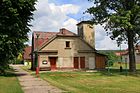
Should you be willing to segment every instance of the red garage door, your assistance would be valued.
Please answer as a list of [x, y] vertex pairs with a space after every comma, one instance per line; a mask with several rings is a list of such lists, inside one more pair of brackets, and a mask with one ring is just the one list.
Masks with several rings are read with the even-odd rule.
[[79, 58], [78, 57], [74, 57], [74, 67], [75, 69], [79, 69]]
[[[85, 57], [74, 57], [74, 68], [77, 69], [81, 68], [81, 69], [84, 69], [85, 68]], [[80, 60], [79, 59], [80, 58]], [[79, 62], [79, 61], [81, 61]], [[80, 67], [79, 67], [80, 66]]]
[[56, 59], [57, 58], [53, 57], [48, 58], [50, 59], [51, 70], [55, 70], [56, 68]]
[[80, 57], [80, 67], [81, 69], [85, 68], [85, 57]]

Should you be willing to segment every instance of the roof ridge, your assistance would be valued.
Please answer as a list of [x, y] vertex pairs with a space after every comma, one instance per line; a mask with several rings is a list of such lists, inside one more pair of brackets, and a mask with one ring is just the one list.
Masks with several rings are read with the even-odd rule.
[[50, 32], [46, 31], [48, 32], [44, 31], [33, 31], [33, 33], [39, 32], [42, 33], [57, 33], [59, 32], [55, 32], [49, 31]]
[[[71, 35], [69, 34], [73, 35], [77, 35], [75, 33], [65, 28], [61, 28], [57, 34], [55, 35]], [[68, 33], [67, 34], [67, 32], [68, 32]]]

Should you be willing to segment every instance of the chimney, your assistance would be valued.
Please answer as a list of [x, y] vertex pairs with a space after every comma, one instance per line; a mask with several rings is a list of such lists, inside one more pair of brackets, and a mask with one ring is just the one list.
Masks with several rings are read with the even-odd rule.
[[78, 33], [77, 31], [78, 35], [79, 36], [84, 40], [91, 46], [94, 48], [95, 48], [95, 32], [94, 27], [91, 23], [90, 21], [82, 21], [77, 24], [77, 29]]
[[66, 35], [65, 34], [65, 30], [67, 29], [63, 28], [61, 29], [60, 30], [60, 34]]

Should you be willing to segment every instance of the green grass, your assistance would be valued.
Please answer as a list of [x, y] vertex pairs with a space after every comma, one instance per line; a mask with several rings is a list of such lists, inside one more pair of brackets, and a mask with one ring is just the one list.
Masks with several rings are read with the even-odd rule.
[[[127, 70], [129, 68], [129, 64], [127, 63], [128, 64], [122, 63], [122, 66], [124, 70], [127, 66]], [[117, 68], [117, 70], [120, 66], [120, 63], [119, 65], [116, 61], [116, 63], [114, 63], [113, 68]], [[140, 64], [136, 64], [136, 69], [139, 70], [140, 70]]]
[[31, 70], [31, 66], [29, 65], [27, 66], [21, 66], [22, 69], [30, 73], [30, 74], [34, 72], [34, 71]]
[[8, 71], [6, 75], [0, 75], [0, 93], [23, 93], [23, 92], [19, 83], [18, 79], [16, 78], [15, 74], [12, 74], [11, 71], [9, 73]]
[[140, 64], [137, 64], [136, 67], [138, 69], [140, 69]]
[[66, 90], [70, 92], [71, 93], [139, 93], [140, 89], [140, 75], [138, 76], [133, 76], [129, 75], [127, 76], [120, 74], [113, 74], [110, 76], [105, 73], [97, 72], [46, 72], [48, 73], [44, 73], [40, 74], [40, 77], [49, 82], [53, 85], [54, 85], [64, 90]]
[[49, 82], [53, 85], [58, 87], [71, 93], [140, 93], [140, 71], [136, 71], [138, 72], [136, 74], [132, 74], [128, 72], [127, 77], [124, 69], [123, 72], [119, 72], [119, 65], [112, 67], [110, 71], [111, 74], [108, 73], [106, 69], [106, 71], [90, 72], [50, 72], [42, 73], [41, 72], [40, 77]]

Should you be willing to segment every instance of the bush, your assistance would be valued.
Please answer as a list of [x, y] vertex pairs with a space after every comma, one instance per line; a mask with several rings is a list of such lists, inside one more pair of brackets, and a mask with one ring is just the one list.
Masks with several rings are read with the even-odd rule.
[[21, 60], [15, 59], [17, 60], [13, 61], [13, 64], [23, 64], [23, 61]]

